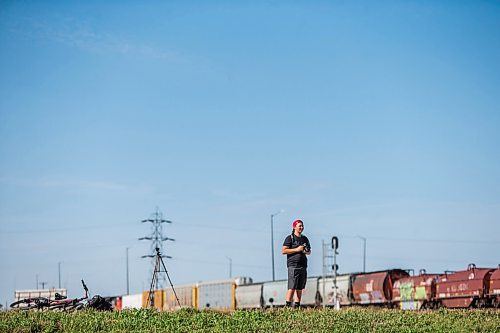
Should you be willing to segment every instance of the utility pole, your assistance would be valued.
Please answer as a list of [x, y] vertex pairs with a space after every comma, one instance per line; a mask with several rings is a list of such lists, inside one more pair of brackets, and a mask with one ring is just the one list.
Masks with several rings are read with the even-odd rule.
[[129, 295], [129, 247], [127, 247], [126, 250], [126, 285], [127, 295]]
[[58, 288], [61, 289], [61, 262], [58, 262]]
[[355, 236], [363, 240], [363, 271], [365, 274], [366, 270], [366, 244], [367, 238], [359, 235]]
[[229, 261], [229, 278], [232, 278], [232, 258], [226, 256], [226, 257]]
[[[163, 254], [163, 241], [175, 241], [175, 239], [164, 236], [162, 226], [165, 222], [171, 224], [173, 221], [163, 219], [163, 213], [162, 215], [157, 206], [156, 211], [149, 219], [142, 220], [141, 223], [152, 223], [151, 235], [139, 238], [139, 240], [148, 240], [152, 242], [150, 247], [151, 251], [149, 255], [144, 255], [140, 258], [152, 258], [153, 269], [156, 265], [156, 260], [155, 260], [157, 251]], [[165, 281], [165, 277], [161, 275], [160, 279], [156, 279], [155, 284], [156, 291], [157, 290], [164, 286], [163, 285]], [[173, 258], [170, 256], [162, 255], [163, 258]], [[154, 269], [153, 272], [154, 275]]]
[[271, 247], [272, 265], [272, 276], [274, 282], [275, 280], [275, 272], [274, 253], [274, 234], [273, 227], [274, 217], [279, 214], [284, 212], [284, 210], [282, 208], [281, 210], [275, 213], [270, 215], [271, 219]]

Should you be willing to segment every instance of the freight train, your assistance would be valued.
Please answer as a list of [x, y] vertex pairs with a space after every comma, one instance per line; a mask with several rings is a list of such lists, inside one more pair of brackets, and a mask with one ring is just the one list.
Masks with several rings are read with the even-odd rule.
[[[466, 270], [441, 274], [429, 274], [422, 270], [419, 274], [411, 276], [406, 270], [396, 269], [365, 273], [342, 274], [335, 277], [309, 277], [302, 296], [301, 305], [305, 307], [335, 306], [334, 291], [336, 285], [337, 302], [341, 307], [350, 306], [378, 306], [410, 310], [442, 308], [500, 307], [500, 268], [478, 268], [471, 263]], [[248, 276], [233, 279], [175, 286], [175, 294], [171, 288], [154, 291], [152, 302], [148, 291], [134, 295], [119, 296], [115, 300], [115, 309], [123, 309], [152, 307], [162, 311], [172, 311], [180, 308], [213, 309], [226, 311], [244, 309], [262, 309], [285, 306], [285, 297], [287, 290], [287, 280], [254, 283]]]

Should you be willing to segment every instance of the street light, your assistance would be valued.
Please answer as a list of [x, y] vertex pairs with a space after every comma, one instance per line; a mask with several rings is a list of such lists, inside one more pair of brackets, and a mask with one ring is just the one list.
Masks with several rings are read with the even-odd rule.
[[226, 256], [226, 257], [229, 261], [229, 278], [232, 278], [232, 258]]
[[61, 262], [58, 262], [58, 286], [60, 290], [61, 288]]
[[275, 281], [275, 273], [274, 256], [274, 243], [273, 226], [273, 222], [274, 216], [276, 216], [279, 214], [284, 212], [284, 210], [282, 208], [281, 210], [273, 214], [271, 214], [271, 241], [272, 259], [272, 273], [273, 281]]
[[129, 295], [129, 251], [130, 247], [126, 247], [126, 283], [127, 295]]
[[362, 239], [364, 243], [363, 249], [364, 247], [363, 262], [363, 272], [366, 272], [366, 242], [367, 238], [359, 235], [356, 235], [356, 237]]

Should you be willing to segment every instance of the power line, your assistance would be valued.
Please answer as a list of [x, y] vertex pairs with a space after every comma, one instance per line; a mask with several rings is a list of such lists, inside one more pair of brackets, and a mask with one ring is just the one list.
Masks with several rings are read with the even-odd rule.
[[[493, 245], [500, 244], [500, 239], [490, 240], [486, 240], [472, 239], [468, 240], [460, 239], [447, 239], [443, 238], [441, 239], [419, 238], [390, 237], [375, 236], [363, 235], [369, 240], [393, 241], [410, 242], [424, 242], [447, 243], [459, 243], [482, 244], [489, 244]], [[338, 234], [339, 238], [355, 239], [359, 239], [359, 236], [353, 235], [348, 235]], [[310, 233], [308, 234], [312, 235], [319, 236], [324, 236], [324, 233], [321, 234], [316, 232]]]
[[[50, 228], [39, 229], [21, 230], [0, 230], [0, 234], [12, 234], [35, 233], [43, 233], [48, 232], [67, 231], [78, 230], [95, 229], [116, 228], [118, 225], [120, 228], [127, 227], [136, 227], [136, 224], [131, 224], [115, 223], [115, 224], [79, 226], [72, 227]], [[187, 227], [209, 229], [219, 229], [237, 231], [246, 232], [265, 233], [265, 231], [260, 230], [253, 228], [238, 228], [218, 225], [210, 224], [206, 225], [183, 223], [183, 227]]]
[[35, 233], [41, 233], [50, 232], [65, 231], [80, 230], [95, 229], [116, 228], [118, 225], [120, 228], [125, 227], [135, 227], [135, 225], [126, 224], [120, 223], [114, 224], [98, 225], [78, 226], [72, 227], [50, 228], [39, 229], [23, 230], [0, 230], [0, 234], [12, 234]]
[[[371, 240], [397, 241], [412, 242], [424, 242], [447, 243], [458, 243], [481, 244], [500, 244], [500, 240], [468, 240], [448, 239], [425, 239], [409, 238], [405, 238], [393, 237], [395, 238], [387, 237], [380, 237], [374, 236], [372, 237], [368, 236], [367, 238]], [[347, 237], [350, 238], [352, 237]]]

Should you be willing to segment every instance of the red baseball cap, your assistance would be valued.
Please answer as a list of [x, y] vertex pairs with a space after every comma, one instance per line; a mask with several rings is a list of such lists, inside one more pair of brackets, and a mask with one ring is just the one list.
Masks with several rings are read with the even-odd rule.
[[302, 223], [303, 225], [303, 221], [298, 219], [299, 220], [295, 220], [293, 223], [293, 228], [295, 228], [295, 227], [298, 223]]

